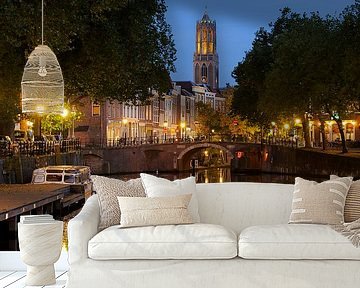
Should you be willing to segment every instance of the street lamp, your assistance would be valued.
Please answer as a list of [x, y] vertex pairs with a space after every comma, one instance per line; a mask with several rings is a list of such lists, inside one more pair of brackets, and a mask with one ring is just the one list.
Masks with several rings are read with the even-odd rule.
[[288, 130], [290, 129], [290, 125], [287, 123], [283, 125], [285, 126], [284, 127], [286, 136], [288, 136]]
[[125, 146], [127, 142], [127, 127], [126, 126], [128, 122], [128, 119], [124, 118], [122, 121], [122, 124], [123, 122], [125, 129], [124, 138]]
[[64, 109], [61, 115], [62, 117], [62, 125], [61, 138], [64, 139], [64, 123], [65, 119], [68, 115], [69, 114], [69, 110], [65, 108]]
[[166, 143], [166, 138], [167, 134], [166, 136], [167, 132], [168, 122], [165, 120], [163, 124], [164, 130], [164, 140]]
[[181, 128], [181, 136], [182, 138], [186, 138], [186, 129], [185, 131], [186, 123], [185, 122], [181, 122], [180, 126]]

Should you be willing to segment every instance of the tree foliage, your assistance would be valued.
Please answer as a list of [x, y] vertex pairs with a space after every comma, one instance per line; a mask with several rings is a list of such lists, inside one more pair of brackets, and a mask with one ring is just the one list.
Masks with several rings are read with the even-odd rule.
[[354, 5], [347, 7], [339, 17], [331, 16], [321, 17], [317, 12], [309, 15], [294, 13], [288, 8], [283, 9], [279, 18], [270, 26], [271, 30], [267, 31], [262, 28], [257, 32], [252, 48], [234, 70], [233, 75], [238, 84], [232, 109], [242, 117], [260, 123], [258, 116], [264, 119], [287, 118], [293, 119], [297, 117], [302, 119], [303, 129], [306, 146], [310, 146], [309, 137], [309, 117], [318, 117], [323, 124], [326, 118], [335, 120], [338, 125], [343, 145], [343, 152], [347, 152], [342, 121], [351, 112], [359, 109], [360, 88], [359, 83], [360, 70], [358, 57], [360, 48], [360, 14], [359, 3], [357, 0]]
[[238, 84], [234, 92], [234, 96], [232, 110], [236, 113], [240, 115], [241, 119], [246, 120], [252, 123], [263, 123], [264, 121], [263, 113], [260, 108], [259, 103], [262, 92], [264, 88], [264, 82], [266, 74], [271, 67], [272, 61], [271, 62], [272, 55], [270, 34], [268, 32], [261, 28], [257, 33], [251, 50], [247, 52], [243, 61], [236, 66], [232, 74]]
[[[72, 104], [82, 97], [90, 97], [97, 100], [112, 99], [123, 101], [143, 101], [147, 99], [153, 88], [161, 93], [166, 91], [170, 84], [169, 73], [175, 70], [174, 64], [176, 52], [170, 28], [165, 19], [166, 6], [164, 0], [77, 0], [61, 1], [49, 0], [44, 3], [44, 44], [49, 46], [56, 54], [62, 68], [65, 84], [65, 94]], [[20, 84], [23, 70], [27, 57], [34, 48], [41, 43], [41, 1], [25, 0], [2, 0], [0, 7], [0, 79], [0, 101], [8, 103], [7, 107], [0, 106], [1, 123], [12, 122], [19, 110]]]
[[248, 138], [259, 130], [246, 119], [241, 119], [238, 115], [234, 115], [231, 111], [231, 107], [233, 102], [234, 94], [234, 87], [228, 85], [225, 89], [221, 91], [221, 95], [225, 98], [224, 101], [224, 105], [223, 109], [214, 110], [209, 103], [205, 103], [201, 102], [196, 103], [197, 115], [197, 123], [198, 121], [197, 130], [197, 134], [202, 135], [217, 134], [223, 141], [226, 136], [228, 141], [232, 137], [237, 137], [241, 136], [243, 139]]
[[197, 134], [202, 135], [208, 136], [214, 129], [214, 132], [219, 133], [221, 130], [221, 125], [220, 114], [211, 107], [210, 103], [197, 102], [196, 104], [197, 118], [198, 124], [197, 131], [198, 129]]

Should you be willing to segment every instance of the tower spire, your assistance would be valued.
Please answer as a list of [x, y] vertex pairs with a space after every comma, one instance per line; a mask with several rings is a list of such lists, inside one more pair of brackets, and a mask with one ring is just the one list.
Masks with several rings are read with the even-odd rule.
[[216, 46], [216, 22], [210, 18], [207, 12], [207, 4], [205, 7], [205, 11], [201, 19], [202, 20], [197, 21], [196, 30], [195, 52], [193, 60], [194, 78], [194, 83], [201, 83], [209, 85], [213, 89], [218, 89], [218, 81], [219, 83], [218, 74], [219, 67], [218, 56]]

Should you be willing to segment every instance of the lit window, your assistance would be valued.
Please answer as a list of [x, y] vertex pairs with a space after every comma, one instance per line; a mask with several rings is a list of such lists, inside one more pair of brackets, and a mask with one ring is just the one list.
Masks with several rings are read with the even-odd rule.
[[97, 102], [93, 102], [92, 107], [92, 116], [100, 116], [100, 104]]

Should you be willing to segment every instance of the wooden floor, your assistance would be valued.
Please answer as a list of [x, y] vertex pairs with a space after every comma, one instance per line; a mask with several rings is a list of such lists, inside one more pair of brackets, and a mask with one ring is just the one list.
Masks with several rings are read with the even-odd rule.
[[61, 288], [65, 287], [67, 277], [66, 272], [67, 271], [57, 271], [55, 277], [56, 275], [56, 284], [48, 286], [27, 286], [25, 285], [25, 281], [26, 271], [0, 271], [0, 288], [32, 288], [36, 287], [57, 288]]

